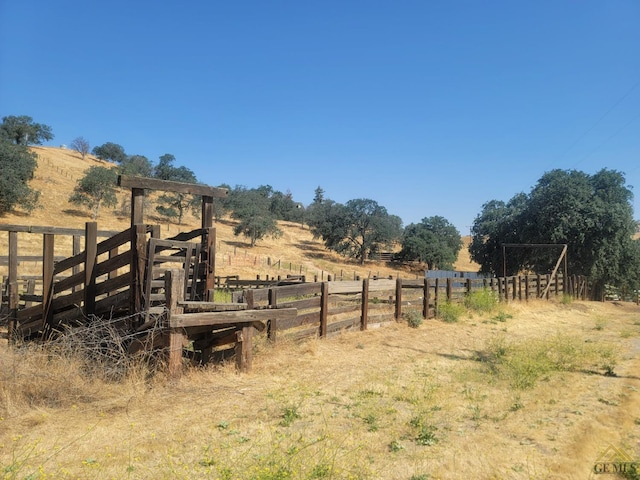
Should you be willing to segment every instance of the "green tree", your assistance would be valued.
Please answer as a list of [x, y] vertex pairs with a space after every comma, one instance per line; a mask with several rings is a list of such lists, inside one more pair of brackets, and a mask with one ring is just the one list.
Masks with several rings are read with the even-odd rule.
[[7, 116], [3, 117], [0, 127], [0, 138], [3, 138], [17, 145], [40, 145], [44, 141], [49, 141], [55, 138], [50, 127], [43, 124], [35, 123], [31, 117], [22, 115], [24, 116]]
[[400, 259], [407, 261], [418, 261], [427, 264], [428, 269], [452, 270], [462, 245], [461, 237], [457, 229], [444, 218], [439, 216], [424, 218], [417, 224], [412, 223], [405, 227], [402, 238], [402, 248], [398, 255]]
[[17, 207], [20, 207], [27, 211], [32, 211], [38, 203], [39, 192], [32, 189], [29, 185], [29, 181], [33, 178], [35, 170], [37, 166], [37, 155], [31, 152], [26, 147], [12, 143], [6, 139], [0, 139], [0, 191], [0, 214], [12, 211]]
[[100, 146], [95, 147], [92, 152], [95, 156], [101, 160], [109, 160], [117, 163], [121, 163], [127, 159], [127, 156], [123, 147], [117, 144], [110, 142], [108, 142]]
[[271, 187], [265, 186], [249, 190], [244, 187], [236, 186], [229, 194], [230, 199], [229, 204], [231, 211], [232, 209], [231, 217], [238, 220], [238, 224], [234, 227], [234, 232], [235, 236], [242, 235], [250, 240], [250, 244], [253, 248], [257, 241], [262, 239], [268, 235], [278, 238], [282, 233], [278, 226], [275, 216], [270, 210], [270, 195], [272, 191]]
[[[544, 174], [528, 195], [518, 194], [501, 212], [485, 208], [474, 223], [472, 243], [470, 249], [472, 259], [482, 265], [483, 270], [502, 274], [496, 259], [501, 258], [501, 243], [568, 244], [568, 268], [571, 273], [588, 276], [594, 287], [592, 292], [594, 298], [602, 298], [605, 284], [617, 286], [623, 285], [640, 266], [634, 259], [636, 246], [632, 240], [635, 227], [631, 202], [632, 192], [625, 184], [624, 174], [616, 171], [604, 169], [593, 175], [574, 170], [562, 170], [556, 169]], [[549, 273], [557, 259], [558, 252], [533, 248], [530, 252], [524, 251], [518, 255], [509, 253], [507, 265], [507, 274], [529, 269], [537, 273]]]
[[152, 177], [154, 169], [153, 164], [144, 155], [130, 155], [120, 162], [118, 169], [119, 173], [123, 175], [146, 177]]
[[91, 166], [83, 177], [78, 180], [73, 192], [68, 201], [75, 205], [85, 206], [92, 211], [93, 219], [96, 220], [101, 206], [114, 207], [117, 205], [116, 189], [117, 179], [117, 174], [115, 169], [98, 166]]
[[[201, 197], [199, 196], [181, 193], [175, 193], [171, 192], [162, 194], [157, 201], [156, 211], [162, 215], [172, 219], [177, 218], [179, 225], [182, 225], [183, 218], [187, 211], [191, 211], [192, 215], [198, 217], [201, 204]], [[184, 166], [176, 167], [173, 164], [175, 157], [171, 154], [166, 154], [160, 157], [159, 162], [154, 169], [154, 177], [163, 180], [174, 181], [186, 183], [197, 183], [197, 179], [194, 173], [188, 168]]]
[[380, 252], [384, 248], [390, 248], [402, 235], [402, 223], [399, 217], [388, 214], [387, 209], [371, 199], [353, 199], [343, 205], [327, 200], [317, 204], [313, 218], [308, 222], [314, 236], [322, 238], [326, 247], [348, 257], [364, 263], [370, 255]]

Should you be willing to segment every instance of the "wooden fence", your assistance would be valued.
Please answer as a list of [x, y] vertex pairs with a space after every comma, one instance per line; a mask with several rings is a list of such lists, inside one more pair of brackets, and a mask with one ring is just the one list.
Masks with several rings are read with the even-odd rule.
[[548, 275], [532, 275], [482, 279], [438, 278], [408, 279], [365, 279], [361, 281], [318, 282], [284, 286], [276, 286], [241, 291], [236, 300], [247, 304], [247, 308], [259, 310], [286, 308], [295, 308], [298, 312], [297, 317], [284, 320], [270, 320], [267, 324], [267, 336], [274, 341], [280, 333], [297, 339], [312, 336], [323, 337], [342, 330], [367, 329], [369, 325], [377, 325], [385, 322], [401, 320], [404, 313], [410, 310], [419, 311], [425, 320], [437, 316], [438, 306], [444, 302], [462, 302], [465, 296], [474, 291], [485, 289], [492, 291], [500, 301], [505, 302], [555, 296], [565, 294], [584, 299], [588, 294], [586, 277], [573, 276], [565, 280], [561, 274], [552, 277]]

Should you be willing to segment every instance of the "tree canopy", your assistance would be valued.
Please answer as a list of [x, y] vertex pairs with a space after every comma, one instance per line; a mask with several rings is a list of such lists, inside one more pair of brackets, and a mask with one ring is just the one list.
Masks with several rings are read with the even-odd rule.
[[[169, 192], [161, 194], [157, 201], [156, 211], [162, 215], [169, 218], [176, 218], [181, 226], [185, 214], [189, 210], [196, 218], [199, 214], [199, 210], [201, 203], [201, 199], [199, 196], [180, 193]], [[197, 183], [197, 179], [193, 171], [184, 166], [176, 167], [173, 164], [175, 160], [175, 156], [171, 154], [165, 154], [160, 157], [159, 162], [154, 168], [154, 177], [163, 180], [175, 181], [187, 183]]]
[[279, 237], [282, 233], [277, 223], [275, 215], [270, 209], [273, 190], [270, 186], [262, 186], [256, 189], [248, 189], [242, 186], [237, 186], [229, 192], [228, 205], [231, 211], [231, 217], [240, 222], [234, 227], [234, 235], [242, 235], [250, 240], [250, 245], [254, 246], [258, 240], [262, 239], [268, 235], [275, 237]]
[[92, 153], [98, 158], [102, 160], [109, 160], [118, 163], [120, 163], [126, 160], [127, 156], [123, 147], [120, 145], [111, 142], [107, 142], [100, 146], [94, 147]]
[[330, 200], [323, 200], [310, 207], [310, 217], [308, 221], [314, 236], [322, 238], [326, 247], [348, 257], [353, 258], [363, 263], [373, 254], [380, 252], [384, 248], [388, 248], [399, 239], [402, 233], [402, 222], [400, 218], [387, 212], [386, 208], [379, 205], [376, 201], [362, 198], [350, 200], [344, 205], [336, 203]]
[[22, 115], [24, 116], [7, 116], [3, 117], [0, 127], [0, 138], [3, 138], [17, 145], [40, 145], [44, 141], [51, 141], [54, 137], [51, 127], [43, 124], [35, 123], [30, 116]]
[[82, 205], [92, 210], [93, 219], [96, 220], [101, 206], [114, 207], [117, 205], [116, 189], [117, 179], [117, 174], [115, 169], [98, 166], [91, 166], [83, 177], [78, 180], [73, 192], [69, 199], [69, 202], [76, 205]]
[[[495, 200], [488, 202], [475, 220], [472, 229], [473, 238], [470, 247], [471, 258], [480, 264], [484, 272], [502, 273], [502, 259], [501, 244], [506, 243], [535, 244], [568, 244], [568, 266], [571, 273], [589, 276], [595, 286], [594, 295], [598, 299], [604, 290], [604, 284], [623, 285], [640, 267], [635, 260], [637, 245], [632, 239], [635, 227], [631, 202], [632, 192], [625, 184], [625, 178], [622, 173], [612, 170], [604, 169], [591, 176], [581, 171], [556, 169], [544, 174], [528, 195], [522, 193], [515, 196], [506, 204]], [[525, 270], [540, 273], [548, 273], [557, 259], [558, 252], [538, 249], [510, 251], [507, 261], [507, 276]]]
[[428, 269], [452, 270], [462, 245], [461, 237], [457, 229], [444, 218], [439, 216], [424, 218], [417, 224], [412, 223], [405, 227], [402, 238], [402, 248], [397, 257], [406, 261], [418, 261], [427, 264]]
[[12, 143], [6, 139], [0, 139], [0, 181], [0, 214], [12, 211], [16, 207], [20, 207], [27, 211], [31, 211], [38, 204], [39, 193], [29, 186], [29, 181], [33, 178], [35, 170], [37, 166], [37, 155], [31, 152], [24, 146]]

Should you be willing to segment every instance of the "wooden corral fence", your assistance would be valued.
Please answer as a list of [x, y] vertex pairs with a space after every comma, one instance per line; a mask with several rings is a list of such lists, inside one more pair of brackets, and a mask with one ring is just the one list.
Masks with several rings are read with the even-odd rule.
[[365, 279], [358, 281], [318, 282], [244, 290], [236, 300], [245, 303], [248, 309], [271, 310], [282, 308], [295, 308], [299, 311], [297, 317], [284, 320], [271, 319], [267, 322], [266, 331], [269, 338], [275, 340], [278, 334], [286, 334], [294, 338], [317, 336], [322, 337], [343, 330], [357, 329], [364, 330], [368, 325], [400, 320], [406, 310], [418, 310], [426, 320], [437, 315], [438, 305], [444, 302], [462, 302], [465, 296], [474, 291], [485, 289], [492, 290], [500, 301], [526, 300], [536, 298], [545, 298], [565, 294], [584, 299], [587, 295], [587, 282], [585, 277], [570, 277], [566, 283], [563, 276], [559, 274], [552, 277], [548, 275], [529, 275], [500, 278], [473, 279], [469, 278], [375, 279]]

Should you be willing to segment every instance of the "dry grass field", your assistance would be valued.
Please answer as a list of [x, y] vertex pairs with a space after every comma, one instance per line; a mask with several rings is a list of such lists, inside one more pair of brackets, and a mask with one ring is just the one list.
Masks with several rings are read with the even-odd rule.
[[[179, 379], [169, 380], [142, 361], [133, 365], [127, 375], [116, 381], [107, 379], [99, 365], [93, 366], [74, 348], [49, 349], [38, 345], [13, 350], [0, 342], [0, 472], [4, 479], [387, 479], [410, 480], [441, 479], [555, 479], [617, 478], [611, 474], [595, 475], [593, 468], [610, 446], [634, 459], [640, 458], [640, 309], [636, 304], [582, 302], [561, 299], [496, 305], [488, 312], [465, 311], [456, 323], [430, 319], [414, 329], [402, 322], [319, 340], [271, 345], [257, 335], [252, 372], [238, 375], [232, 364], [190, 369]], [[218, 224], [218, 274], [277, 275], [303, 268], [305, 273], [414, 275], [418, 272], [397, 272], [382, 264], [353, 265], [327, 252], [300, 225], [284, 225], [285, 236], [248, 249], [242, 238], [232, 237], [230, 222]], [[52, 174], [42, 162], [33, 184], [45, 191], [46, 207], [30, 216], [6, 216], [1, 222], [82, 227], [89, 217], [64, 203], [75, 181]], [[56, 154], [53, 163], [76, 178], [92, 160], [82, 163], [76, 153], [55, 149], [37, 149], [42, 156]], [[125, 229], [129, 220], [104, 212], [98, 220], [100, 229]], [[261, 263], [265, 256], [280, 261], [280, 272]], [[474, 270], [467, 257], [458, 263], [459, 269]], [[19, 248], [31, 241], [21, 234]], [[164, 225], [173, 234], [177, 227]]]

